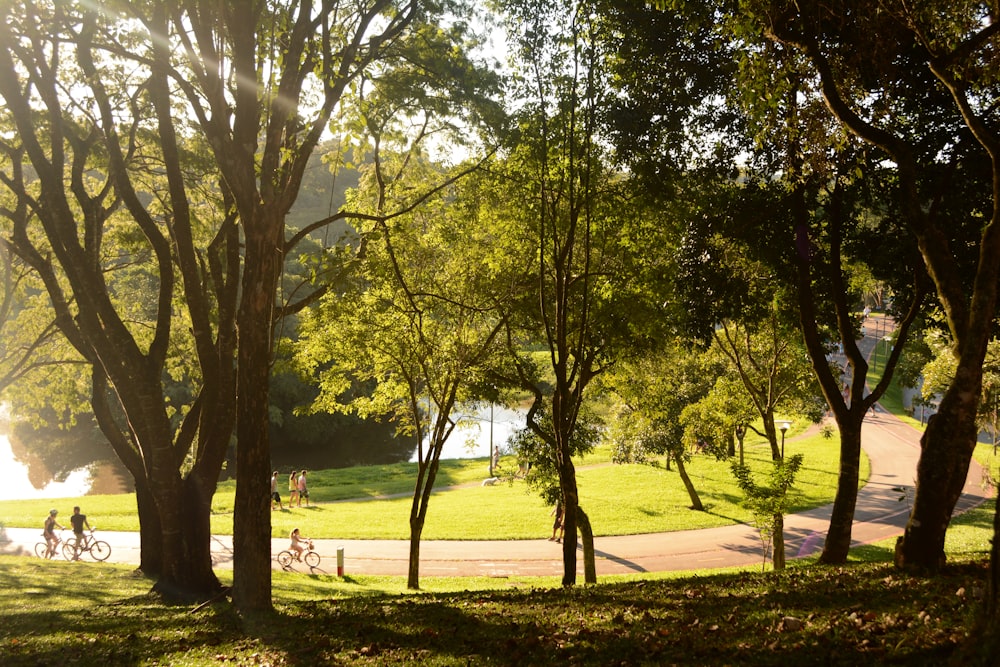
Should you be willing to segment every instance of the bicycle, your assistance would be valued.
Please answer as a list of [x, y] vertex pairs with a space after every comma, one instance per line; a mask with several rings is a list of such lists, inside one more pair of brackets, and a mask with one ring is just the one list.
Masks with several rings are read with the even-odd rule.
[[288, 569], [294, 561], [304, 561], [309, 567], [314, 568], [318, 566], [321, 560], [319, 554], [313, 550], [313, 543], [311, 539], [306, 542], [307, 547], [300, 559], [292, 550], [285, 550], [279, 553], [276, 559], [283, 569]]
[[45, 559], [50, 559], [56, 556], [59, 550], [59, 546], [62, 541], [61, 536], [57, 535], [56, 536], [55, 542], [50, 546], [48, 542], [44, 540], [36, 544], [34, 550], [37, 557]]
[[71, 538], [65, 541], [62, 548], [63, 556], [68, 560], [79, 560], [81, 555], [86, 553], [96, 561], [106, 561], [112, 552], [109, 544], [102, 540], [97, 540], [94, 534], [94, 528], [91, 528], [90, 533], [83, 535], [81, 545], [76, 538]]

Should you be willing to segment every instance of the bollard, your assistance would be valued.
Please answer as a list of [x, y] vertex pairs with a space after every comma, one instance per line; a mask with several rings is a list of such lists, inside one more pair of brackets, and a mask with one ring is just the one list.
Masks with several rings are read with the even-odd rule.
[[337, 576], [342, 577], [344, 576], [344, 547], [337, 547]]

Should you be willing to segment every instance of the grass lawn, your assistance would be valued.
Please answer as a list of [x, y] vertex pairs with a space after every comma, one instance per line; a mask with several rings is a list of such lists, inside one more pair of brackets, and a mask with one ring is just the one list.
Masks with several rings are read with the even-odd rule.
[[[687, 469], [707, 511], [699, 513], [688, 509], [691, 503], [676, 471], [648, 465], [611, 465], [609, 450], [599, 449], [578, 463], [578, 484], [582, 503], [598, 536], [649, 533], [712, 527], [750, 521], [750, 516], [740, 505], [740, 495], [728, 465], [707, 455], [694, 455]], [[283, 538], [296, 526], [310, 537], [352, 539], [406, 539], [415, 464], [404, 463], [309, 472], [311, 505], [272, 513], [272, 535]], [[484, 487], [480, 484], [489, 469], [487, 460], [443, 460], [423, 535], [424, 539], [534, 539], [549, 534], [552, 525], [548, 507], [520, 481]], [[88, 496], [79, 499], [0, 501], [0, 524], [21, 528], [38, 526], [50, 507], [58, 507], [67, 521], [73, 505], [77, 503], [100, 530], [138, 530], [134, 495]], [[793, 513], [832, 502], [836, 489], [839, 440], [816, 434], [786, 439], [786, 454], [803, 453], [806, 460], [796, 480]], [[231, 534], [235, 484], [222, 482], [213, 500], [212, 530], [217, 534]], [[747, 462], [763, 474], [771, 465], [768, 446], [762, 439], [746, 439]], [[510, 470], [517, 464], [508, 456], [500, 464]], [[867, 459], [863, 460], [862, 481], [868, 477]]]
[[[148, 593], [151, 584], [127, 566], [0, 556], [0, 663], [7, 667], [46, 665], [389, 665], [718, 665], [898, 665], [919, 667], [950, 662], [968, 667], [995, 665], [997, 646], [968, 640], [981, 595], [994, 506], [992, 501], [955, 519], [946, 544], [950, 564], [939, 577], [921, 578], [902, 574], [891, 565], [893, 539], [855, 549], [845, 567], [820, 567], [806, 560], [793, 561], [785, 572], [760, 572], [758, 568], [602, 577], [600, 584], [563, 589], [556, 578], [422, 578], [422, 592], [406, 592], [404, 577], [336, 577], [273, 572], [274, 614], [241, 618], [226, 602], [199, 609], [164, 605]], [[221, 571], [226, 584], [232, 572]]]
[[242, 618], [223, 602], [201, 609], [165, 606], [148, 594], [150, 582], [134, 575], [129, 567], [0, 556], [0, 664], [5, 665], [301, 665], [341, 664], [362, 665], [782, 665], [934, 665], [953, 661], [969, 667], [995, 665], [995, 648], [977, 641], [973, 650], [966, 648], [985, 573], [983, 547], [990, 534], [993, 502], [958, 518], [946, 544], [951, 563], [939, 577], [921, 578], [902, 574], [891, 566], [892, 540], [854, 550], [847, 566], [823, 567], [796, 560], [783, 572], [761, 572], [755, 569], [603, 577], [600, 584], [563, 589], [556, 578], [422, 578], [423, 592], [406, 592], [403, 577], [333, 577], [274, 572], [275, 614]]

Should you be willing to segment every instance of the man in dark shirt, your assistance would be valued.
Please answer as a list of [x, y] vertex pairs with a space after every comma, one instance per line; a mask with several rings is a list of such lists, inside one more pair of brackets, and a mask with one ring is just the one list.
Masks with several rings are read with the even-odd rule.
[[80, 552], [86, 544], [86, 537], [84, 533], [84, 525], [87, 529], [91, 528], [86, 516], [82, 514], [79, 506], [75, 506], [70, 520], [76, 541], [74, 560], [78, 560]]

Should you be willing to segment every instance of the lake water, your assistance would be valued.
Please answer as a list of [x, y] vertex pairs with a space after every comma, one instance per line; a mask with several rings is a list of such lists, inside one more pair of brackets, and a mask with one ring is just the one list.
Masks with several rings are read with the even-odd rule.
[[[0, 432], [0, 500], [76, 497], [85, 495], [89, 492], [104, 493], [126, 492], [125, 483], [107, 465], [93, 466], [72, 471], [64, 481], [55, 481], [41, 462], [33, 462], [31, 467], [16, 458], [6, 434]], [[504, 451], [508, 437], [515, 431], [524, 427], [525, 411], [497, 407], [485, 407], [469, 415], [464, 415], [445, 446], [441, 458], [450, 459], [488, 457], [491, 451], [491, 443], [497, 445]], [[416, 461], [416, 451], [410, 460]]]
[[[451, 459], [489, 457], [491, 452], [491, 443], [499, 446], [504, 452], [508, 436], [525, 426], [525, 411], [505, 408], [497, 406], [492, 407], [486, 406], [470, 414], [463, 415], [443, 448], [441, 459]], [[416, 451], [410, 461], [416, 462]]]
[[79, 469], [70, 473], [65, 481], [60, 482], [52, 480], [46, 481], [39, 487], [33, 484], [28, 466], [15, 458], [11, 445], [6, 434], [0, 434], [0, 500], [4, 500], [74, 497], [86, 494], [92, 483], [92, 476], [89, 469]]

